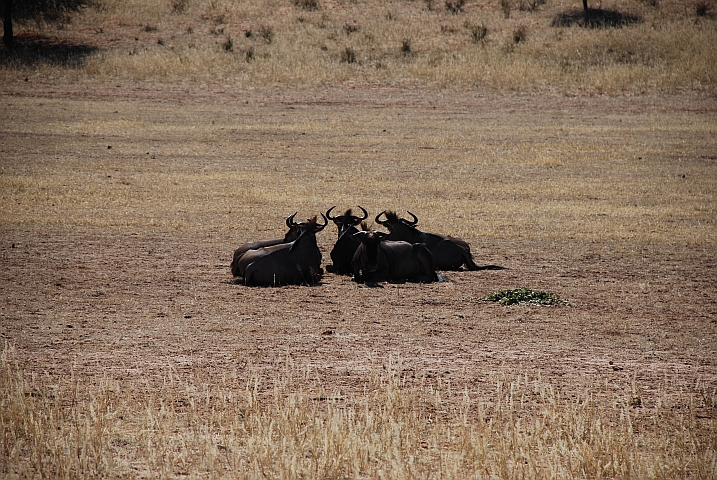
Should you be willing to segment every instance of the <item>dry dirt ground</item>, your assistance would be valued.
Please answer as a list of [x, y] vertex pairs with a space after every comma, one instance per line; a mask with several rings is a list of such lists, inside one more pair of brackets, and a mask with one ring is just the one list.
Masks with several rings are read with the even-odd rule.
[[[447, 382], [474, 390], [497, 379], [525, 375], [550, 383], [565, 398], [588, 389], [608, 404], [627, 400], [631, 390], [640, 393], [642, 406], [634, 414], [648, 416], [658, 395], [669, 396], [677, 409], [682, 399], [708, 395], [717, 387], [717, 270], [714, 214], [717, 171], [717, 100], [703, 96], [595, 98], [559, 98], [404, 91], [360, 86], [308, 91], [245, 91], [118, 84], [106, 87], [25, 83], [21, 80], [0, 88], [4, 120], [0, 128], [3, 188], [0, 233], [0, 337], [26, 371], [56, 375], [74, 374], [89, 383], [108, 376], [138, 394], [168, 378], [200, 376], [210, 382], [233, 371], [241, 380], [257, 374], [269, 385], [283, 364], [312, 372], [293, 388], [350, 395], [363, 389], [366, 372], [398, 357], [406, 381]], [[373, 289], [353, 283], [349, 278], [326, 274], [320, 285], [253, 289], [231, 283], [229, 265], [233, 249], [245, 241], [282, 235], [283, 217], [298, 210], [302, 219], [338, 204], [343, 209], [362, 203], [372, 216], [384, 208], [415, 210], [427, 229], [459, 234], [470, 241], [477, 264], [501, 264], [505, 271], [445, 272], [446, 282], [431, 284], [385, 284]], [[644, 202], [645, 218], [624, 216], [611, 206], [611, 194], [575, 197], [576, 212], [540, 213], [553, 184], [578, 182], [591, 192], [630, 176], [619, 202]], [[554, 292], [569, 303], [555, 306], [504, 306], [478, 300], [492, 291], [522, 287]], [[493, 169], [476, 173], [453, 170], [471, 147], [471, 132], [480, 137], [481, 155], [500, 147]], [[617, 159], [598, 166], [598, 151], [612, 150], [631, 159], [641, 147], [657, 153], [628, 172], [615, 172]], [[532, 144], [555, 148], [556, 155], [530, 159], [521, 172], [497, 158], [531, 150]], [[318, 236], [326, 265], [335, 232], [332, 224]], [[569, 152], [560, 136], [541, 138], [542, 128], [571, 134], [577, 147]], [[458, 199], [435, 182], [442, 176], [452, 178], [459, 198], [471, 189], [476, 197]], [[699, 422], [714, 422], [715, 408], [704, 403]], [[674, 200], [660, 200], [657, 191], [677, 185]], [[456, 206], [474, 205], [472, 212], [444, 210], [443, 201]], [[591, 225], [599, 221], [619, 234], [599, 233]], [[665, 222], [645, 227], [653, 213]], [[448, 133], [445, 142], [434, 140], [441, 130]], [[690, 122], [712, 127], [691, 131]], [[612, 131], [614, 136], [597, 138], [599, 131]], [[462, 177], [476, 186], [460, 186]]]

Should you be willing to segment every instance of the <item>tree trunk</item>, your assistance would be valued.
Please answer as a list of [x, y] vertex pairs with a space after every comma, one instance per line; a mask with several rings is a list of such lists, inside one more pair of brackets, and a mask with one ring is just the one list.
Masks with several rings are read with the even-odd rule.
[[2, 17], [4, 32], [3, 37], [3, 41], [7, 49], [11, 49], [13, 46], [13, 39], [12, 16], [12, 4], [13, 0], [2, 0]]

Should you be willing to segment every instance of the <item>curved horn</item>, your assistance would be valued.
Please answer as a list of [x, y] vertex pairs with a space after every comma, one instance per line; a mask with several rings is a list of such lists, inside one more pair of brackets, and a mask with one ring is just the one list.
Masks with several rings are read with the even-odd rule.
[[364, 208], [359, 205], [358, 207], [361, 209], [364, 215], [363, 218], [358, 219], [361, 221], [364, 220], [368, 217], [368, 213], [367, 212]]
[[286, 218], [286, 223], [287, 227], [292, 228], [296, 226], [295, 222], [294, 224], [294, 219], [295, 215], [299, 212], [295, 212], [295, 213], [291, 215]]
[[326, 216], [322, 213], [321, 212], [321, 216], [322, 216], [324, 221], [323, 225], [316, 224], [317, 226], [316, 232], [321, 231], [327, 224], [328, 226], [328, 220]]
[[375, 222], [382, 225], [384, 225], [388, 222], [386, 220], [382, 221], [379, 218], [380, 216], [385, 214], [385, 210], [384, 210], [375, 217]]
[[333, 221], [336, 217], [331, 217], [330, 212], [337, 206], [333, 206], [326, 212], [326, 216], [328, 219]]
[[414, 226], [418, 223], [418, 219], [414, 214], [409, 211], [406, 212], [413, 217], [413, 221], [407, 221], [407, 223], [412, 224], [410, 225]]

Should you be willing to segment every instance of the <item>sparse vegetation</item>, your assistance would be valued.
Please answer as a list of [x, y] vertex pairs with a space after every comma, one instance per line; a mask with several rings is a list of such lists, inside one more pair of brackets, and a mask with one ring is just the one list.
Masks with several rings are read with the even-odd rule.
[[547, 305], [564, 304], [565, 302], [552, 292], [536, 291], [526, 288], [504, 290], [493, 292], [479, 300], [497, 302], [506, 305], [522, 304], [537, 305]]
[[[591, 8], [588, 16], [578, 5], [567, 7], [557, 2], [501, 0], [490, 9], [478, 8], [476, 2], [399, 2], [392, 5], [388, 14], [384, 3], [349, 2], [340, 9], [322, 9], [317, 2], [295, 1], [296, 8], [276, 10], [262, 0], [221, 4], [207, 0], [123, 4], [108, 0], [99, 0], [101, 7], [85, 9], [68, 24], [42, 27], [30, 22], [19, 25], [22, 34], [14, 54], [0, 47], [0, 80], [45, 70], [48, 75], [96, 80], [127, 79], [167, 81], [180, 78], [191, 82], [210, 83], [229, 78], [240, 78], [243, 85], [310, 85], [342, 83], [350, 76], [353, 81], [434, 87], [542, 90], [577, 93], [609, 93], [713, 89], [717, 78], [717, 49], [709, 47], [717, 42], [717, 27], [707, 1], [683, 6], [676, 0], [665, 0], [656, 5], [644, 1], [620, 0], [610, 3], [610, 9]], [[225, 37], [233, 38], [233, 51], [244, 51], [252, 45], [256, 50], [253, 62], [233, 62], [229, 56], [221, 60], [211, 56]], [[364, 55], [350, 70], [330, 67], [347, 47], [340, 34], [351, 36], [350, 48]], [[630, 56], [631, 62], [594, 62], [596, 53], [609, 51]], [[395, 48], [411, 35], [411, 63], [395, 61], [406, 53]], [[532, 14], [516, 20], [510, 10], [530, 10]], [[173, 48], [157, 48], [160, 34], [165, 45]], [[133, 24], [150, 27], [138, 33]], [[257, 38], [266, 44], [258, 51]], [[467, 35], [452, 35], [467, 28]], [[105, 40], [109, 37], [120, 39], [109, 44]], [[73, 46], [81, 38], [82, 45]]]
[[[711, 264], [715, 248], [715, 184], [713, 99], [695, 95], [620, 99], [500, 95], [384, 89], [299, 89], [252, 89], [156, 88], [153, 95], [115, 82], [80, 92], [73, 86], [59, 95], [8, 94], [2, 101], [14, 123], [2, 123], [4, 158], [0, 184], [2, 337], [18, 346], [0, 366], [0, 477], [174, 477], [395, 478], [715, 478], [714, 347], [703, 339], [714, 337]], [[304, 219], [334, 203], [364, 205], [372, 216], [384, 208], [411, 208], [425, 229], [467, 238], [480, 264], [501, 264], [511, 269], [445, 273], [448, 283], [360, 288], [347, 279], [328, 276], [323, 286], [258, 290], [228, 284], [231, 249], [246, 239], [270, 237], [284, 229], [283, 216], [298, 211]], [[515, 283], [558, 292], [572, 307], [508, 307], [476, 301], [476, 297]], [[260, 53], [272, 46], [231, 32], [236, 52], [252, 44]], [[338, 63], [343, 33], [326, 54], [334, 69], [361, 69]], [[212, 45], [214, 61], [244, 62]], [[321, 248], [327, 260], [336, 231], [323, 233]], [[400, 57], [399, 42], [391, 45], [387, 63]], [[387, 359], [394, 353], [407, 355], [402, 365]], [[356, 189], [359, 167], [364, 189]]]

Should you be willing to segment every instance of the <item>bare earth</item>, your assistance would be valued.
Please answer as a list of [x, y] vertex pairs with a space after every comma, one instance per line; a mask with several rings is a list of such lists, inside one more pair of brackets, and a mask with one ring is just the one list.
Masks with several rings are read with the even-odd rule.
[[[446, 382], [473, 390], [497, 379], [521, 375], [544, 378], [565, 398], [588, 389], [608, 404], [624, 401], [630, 388], [638, 388], [643, 404], [634, 414], [648, 416], [659, 392], [667, 393], [677, 407], [682, 398], [717, 389], [717, 250], [715, 225], [717, 100], [705, 96], [585, 98], [480, 95], [471, 93], [399, 91], [362, 85], [307, 91], [211, 89], [119, 84], [115, 86], [33, 84], [20, 81], [0, 87], [5, 120], [0, 126], [0, 161], [3, 184], [0, 235], [0, 338], [27, 370], [52, 375], [79, 375], [86, 383], [110, 376], [138, 395], [167, 378], [200, 375], [208, 382], [234, 371], [240, 380], [259, 374], [269, 388], [278, 368], [288, 362], [313, 372], [308, 380], [295, 380], [297, 390], [359, 394], [368, 370], [400, 357], [405, 378]], [[300, 218], [359, 204], [373, 216], [385, 208], [415, 211], [425, 229], [460, 235], [470, 243], [477, 263], [506, 266], [502, 271], [445, 272], [446, 282], [431, 284], [386, 284], [373, 289], [328, 273], [316, 287], [249, 288], [232, 283], [229, 265], [233, 249], [245, 241], [281, 236], [284, 216], [298, 210]], [[478, 300], [493, 291], [521, 287], [557, 293], [568, 305], [508, 307]], [[317, 236], [326, 262], [336, 233], [332, 224]], [[520, 171], [518, 157], [539, 147], [556, 152], [528, 158]], [[699, 421], [714, 422], [714, 406], [705, 404]], [[573, 184], [589, 193], [573, 195], [554, 186]], [[470, 156], [481, 168], [461, 171]], [[550, 209], [546, 199], [576, 209]], [[598, 193], [612, 183], [617, 192]], [[651, 154], [637, 161], [641, 147]], [[691, 130], [691, 121], [709, 127]]]

